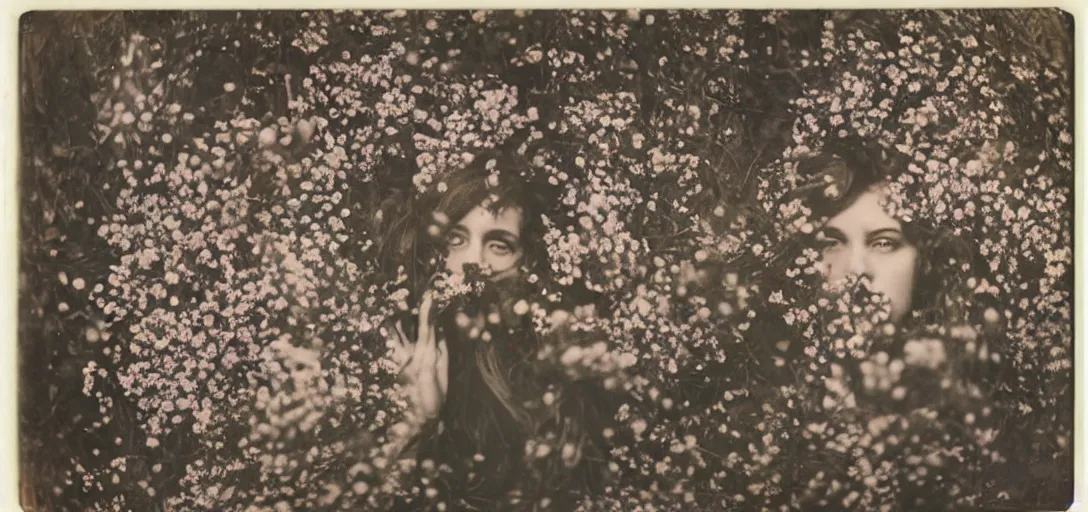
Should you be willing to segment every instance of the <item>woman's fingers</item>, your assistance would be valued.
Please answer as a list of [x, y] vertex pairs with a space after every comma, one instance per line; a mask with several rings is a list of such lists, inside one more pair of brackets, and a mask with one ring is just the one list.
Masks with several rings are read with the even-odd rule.
[[[415, 414], [425, 418], [432, 418], [436, 416], [444, 401], [448, 384], [448, 351], [445, 341], [437, 342], [437, 330], [433, 318], [433, 300], [431, 292], [424, 293], [419, 309], [419, 323], [418, 336], [414, 344], [407, 344], [406, 352], [410, 353], [410, 360], [403, 370], [405, 378], [410, 384], [411, 401], [415, 403]], [[403, 330], [397, 331], [403, 335]]]
[[403, 324], [401, 320], [397, 320], [394, 326], [394, 330], [396, 335], [401, 343], [406, 346], [411, 346], [412, 342], [403, 329]]
[[387, 346], [391, 352], [391, 359], [402, 369], [409, 363], [414, 349], [414, 345], [405, 334], [403, 330], [402, 323], [398, 320], [392, 327], [392, 333], [387, 339]]
[[[429, 349], [424, 349], [420, 356], [416, 383], [417, 409], [420, 415], [427, 419], [436, 417], [445, 399], [447, 386], [447, 379], [439, 348], [432, 342]], [[444, 343], [443, 341], [441, 350], [444, 351]], [[425, 345], [421, 341], [420, 345]]]
[[433, 305], [433, 301], [430, 292], [425, 292], [419, 311], [419, 325], [418, 336], [414, 351], [415, 357], [421, 359], [421, 365], [428, 368], [434, 363], [435, 339], [435, 329], [431, 310]]
[[448, 388], [448, 381], [449, 377], [448, 373], [449, 359], [448, 345], [444, 339], [438, 341], [437, 354], [437, 359], [435, 367], [438, 387], [443, 397], [447, 394]]
[[436, 333], [434, 328], [428, 329], [427, 336], [416, 345], [420, 348], [416, 351], [420, 361], [421, 371], [429, 374], [428, 376], [433, 378], [436, 370], [436, 365], [439, 358], [439, 351], [436, 339]]
[[428, 290], [428, 291], [424, 293], [419, 309], [419, 320], [421, 328], [425, 326], [430, 327], [434, 324], [433, 320], [431, 316], [433, 304], [433, 297], [432, 292]]

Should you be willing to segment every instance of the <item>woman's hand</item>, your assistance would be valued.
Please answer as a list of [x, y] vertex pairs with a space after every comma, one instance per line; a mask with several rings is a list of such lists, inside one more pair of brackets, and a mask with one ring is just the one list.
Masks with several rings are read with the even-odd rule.
[[449, 359], [448, 348], [445, 340], [438, 340], [434, 319], [432, 315], [433, 299], [429, 292], [424, 294], [419, 310], [419, 321], [418, 336], [414, 343], [406, 336], [400, 324], [396, 325], [396, 338], [391, 340], [394, 361], [401, 366], [400, 379], [402, 387], [406, 392], [410, 404], [407, 421], [414, 426], [419, 426], [437, 417], [446, 397], [448, 386], [448, 365]]

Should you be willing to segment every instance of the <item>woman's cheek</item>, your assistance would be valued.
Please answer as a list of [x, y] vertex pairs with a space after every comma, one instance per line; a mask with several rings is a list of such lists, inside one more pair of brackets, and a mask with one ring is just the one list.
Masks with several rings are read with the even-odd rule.
[[501, 259], [498, 266], [497, 271], [502, 272], [506, 272], [511, 270], [515, 268], [517, 264], [518, 260], [516, 255], [511, 255]]
[[910, 302], [913, 294], [915, 262], [917, 257], [917, 251], [913, 248], [905, 248], [893, 253], [884, 256], [875, 267], [878, 271], [874, 278], [874, 290], [884, 294], [891, 302], [894, 315], [900, 316], [910, 309]]
[[517, 266], [520, 260], [520, 255], [510, 255], [508, 256], [499, 256], [492, 259], [490, 265], [495, 278], [500, 278], [507, 277], [513, 274], [517, 271]]
[[451, 249], [446, 258], [446, 269], [451, 272], [458, 273], [463, 271], [463, 267], [466, 262], [466, 251], [463, 249]]
[[816, 263], [816, 268], [826, 280], [832, 282], [837, 281], [845, 277], [845, 272], [841, 269], [845, 269], [845, 262], [841, 251], [823, 255], [821, 260]]

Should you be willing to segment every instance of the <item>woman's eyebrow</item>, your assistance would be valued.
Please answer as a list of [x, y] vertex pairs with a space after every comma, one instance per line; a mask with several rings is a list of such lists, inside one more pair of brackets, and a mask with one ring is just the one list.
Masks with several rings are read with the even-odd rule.
[[820, 230], [819, 234], [821, 234], [825, 237], [840, 239], [846, 239], [845, 235], [840, 229], [830, 226], [825, 226]]
[[871, 239], [880, 236], [889, 235], [893, 235], [902, 236], [902, 232], [899, 228], [891, 227], [887, 227], [885, 228], [880, 228], [870, 232], [867, 234], [867, 238]]
[[467, 234], [470, 230], [462, 224], [457, 224], [450, 228], [449, 231], [450, 233], [463, 234]]

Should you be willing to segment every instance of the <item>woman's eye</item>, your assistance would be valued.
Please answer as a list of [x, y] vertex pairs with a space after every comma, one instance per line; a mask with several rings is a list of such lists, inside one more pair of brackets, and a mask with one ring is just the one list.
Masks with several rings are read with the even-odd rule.
[[492, 242], [489, 246], [490, 250], [494, 253], [498, 255], [507, 255], [514, 251], [512, 249], [509, 245], [501, 242]]
[[890, 252], [895, 250], [900, 247], [900, 241], [889, 238], [881, 238], [874, 240], [871, 244], [871, 246], [876, 249], [886, 252]]
[[842, 248], [845, 244], [840, 240], [830, 238], [819, 241], [820, 249], [823, 251], [833, 251]]
[[455, 247], [460, 247], [466, 243], [466, 238], [460, 235], [452, 235], [447, 238], [447, 245], [452, 248]]

